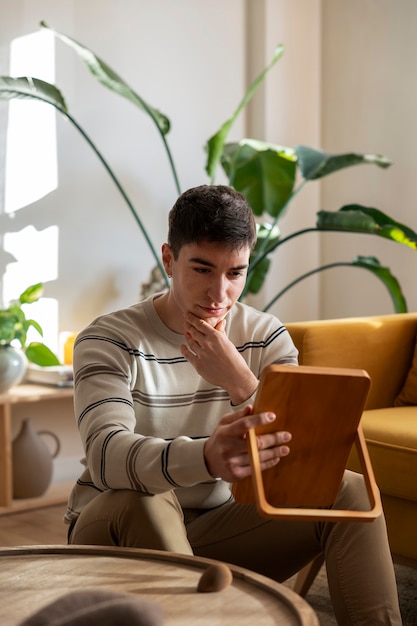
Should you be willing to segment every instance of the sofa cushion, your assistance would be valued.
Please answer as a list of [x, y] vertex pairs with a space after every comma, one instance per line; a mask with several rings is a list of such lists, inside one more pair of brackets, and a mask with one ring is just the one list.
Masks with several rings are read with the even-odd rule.
[[[402, 498], [417, 501], [417, 407], [408, 406], [404, 407], [371, 410], [364, 412], [361, 421], [377, 483], [382, 493]], [[355, 451], [353, 452], [349, 461], [349, 467], [359, 472], [360, 468]]]
[[371, 377], [372, 383], [366, 406], [367, 410], [388, 407], [392, 407], [408, 373], [411, 362], [416, 333], [414, 320], [391, 316], [383, 324], [377, 318], [344, 320], [336, 321], [330, 324], [311, 324], [304, 332], [302, 364], [335, 367], [357, 368], [366, 370]]
[[413, 360], [411, 368], [408, 374], [404, 385], [400, 393], [395, 400], [395, 406], [417, 405], [417, 340], [416, 342], [414, 352]]

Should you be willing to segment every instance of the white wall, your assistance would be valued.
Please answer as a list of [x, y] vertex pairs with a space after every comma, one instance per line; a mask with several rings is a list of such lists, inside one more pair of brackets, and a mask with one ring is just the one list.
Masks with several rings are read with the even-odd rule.
[[[301, 144], [319, 147], [321, 126], [320, 111], [321, 95], [320, 91], [321, 77], [320, 0], [293, 0], [289, 2], [282, 0], [266, 0], [264, 4], [265, 12], [263, 30], [253, 34], [258, 47], [263, 46], [264, 54], [263, 65], [267, 63], [275, 46], [281, 43], [285, 46], [285, 53], [265, 82], [263, 92], [262, 110], [258, 110], [258, 117], [263, 119], [263, 130], [254, 126], [255, 136], [279, 145], [290, 146]], [[260, 306], [265, 305], [277, 293], [295, 279], [318, 264], [319, 254], [319, 238], [315, 236], [304, 236], [299, 239], [284, 244], [277, 250], [261, 296], [254, 301]], [[318, 279], [313, 277], [286, 293], [270, 310], [284, 320], [297, 320], [314, 319], [319, 316], [320, 296]], [[289, 211], [278, 224], [283, 238], [300, 229], [314, 224], [316, 213], [319, 209], [319, 184], [314, 184], [304, 190], [291, 205]], [[253, 0], [252, 5], [258, 10], [259, 3]]]
[[[345, 202], [362, 202], [392, 213], [417, 230], [414, 206], [416, 178], [411, 170], [415, 131], [416, 77], [413, 65], [417, 44], [413, 36], [417, 4], [412, 0], [290, 0], [136, 0], [70, 0], [58, 3], [53, 0], [0, 0], [0, 72], [7, 75], [9, 43], [13, 38], [36, 30], [41, 19], [90, 47], [126, 79], [139, 94], [170, 117], [173, 127], [168, 139], [177, 164], [182, 189], [208, 181], [204, 169], [204, 143], [232, 113], [250, 80], [271, 57], [276, 43], [284, 43], [287, 51], [269, 76], [246, 121], [244, 115], [235, 126], [229, 139], [236, 140], [247, 134], [285, 145], [305, 144], [338, 152], [352, 150], [385, 153], [396, 162], [390, 170], [381, 172], [366, 166], [328, 178], [320, 195], [320, 185], [313, 182], [280, 225], [284, 235], [314, 222], [315, 212], [322, 206], [335, 209]], [[1, 232], [34, 223], [40, 229], [49, 224], [59, 224], [59, 273], [57, 279], [47, 285], [46, 294], [59, 300], [59, 330], [80, 329], [96, 315], [133, 303], [153, 264], [142, 235], [102, 167], [80, 136], [62, 117], [58, 117], [59, 188], [35, 204], [18, 212], [14, 220], [0, 215]], [[167, 214], [177, 195], [162, 145], [149, 119], [131, 105], [99, 86], [72, 51], [57, 41], [57, 83], [65, 95], [70, 111], [107, 157], [139, 211], [157, 250], [165, 239]], [[372, 253], [392, 267], [404, 286], [410, 310], [417, 308], [414, 280], [417, 255], [390, 242], [374, 242], [369, 238], [354, 239], [336, 235], [320, 238], [308, 235], [279, 252], [265, 290], [255, 302], [261, 306], [279, 288], [320, 262]], [[284, 321], [393, 311], [384, 291], [372, 278], [362, 286], [356, 269], [311, 279], [287, 294], [273, 309]], [[4, 153], [4, 133], [8, 106], [0, 101], [0, 172]]]
[[[387, 171], [368, 165], [350, 169], [327, 178], [323, 185], [323, 207], [329, 210], [354, 202], [377, 208], [417, 231], [417, 213], [416, 209], [417, 183], [415, 153], [417, 142], [417, 71], [416, 67], [417, 47], [417, 3], [413, 0], [323, 0], [323, 72], [322, 147], [332, 152], [356, 151], [384, 154], [394, 162]], [[321, 314], [323, 318], [356, 315], [393, 313], [393, 307], [387, 292], [380, 282], [365, 271], [349, 269], [329, 270], [323, 277]], [[412, 250], [381, 238], [364, 236], [330, 235], [322, 236], [322, 262], [327, 263], [337, 260], [351, 260], [357, 255], [374, 255], [384, 265], [388, 266], [401, 283], [410, 311], [417, 310], [417, 253]]]

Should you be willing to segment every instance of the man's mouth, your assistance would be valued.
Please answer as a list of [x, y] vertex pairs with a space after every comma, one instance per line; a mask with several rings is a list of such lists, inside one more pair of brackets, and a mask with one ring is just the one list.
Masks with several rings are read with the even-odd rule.
[[225, 307], [210, 307], [200, 306], [200, 309], [205, 312], [207, 316], [214, 317], [218, 317], [224, 314], [224, 313], [226, 309]]

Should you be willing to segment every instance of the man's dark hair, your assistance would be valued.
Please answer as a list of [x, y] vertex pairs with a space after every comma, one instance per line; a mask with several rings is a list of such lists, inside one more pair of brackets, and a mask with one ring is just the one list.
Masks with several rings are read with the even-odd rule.
[[256, 226], [252, 211], [244, 196], [229, 186], [221, 185], [203, 185], [186, 190], [177, 200], [169, 214], [169, 220], [168, 243], [176, 260], [182, 246], [191, 243], [212, 242], [224, 244], [234, 250], [246, 247], [252, 249], [256, 241]]

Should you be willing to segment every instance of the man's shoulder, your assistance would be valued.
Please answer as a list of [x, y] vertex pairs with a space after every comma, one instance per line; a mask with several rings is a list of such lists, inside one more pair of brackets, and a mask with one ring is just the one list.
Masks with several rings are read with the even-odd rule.
[[265, 365], [271, 362], [279, 362], [283, 364], [297, 364], [297, 350], [285, 326], [281, 320], [274, 315], [268, 312], [264, 312], [242, 303], [236, 303], [235, 312], [236, 317], [232, 317], [230, 321], [230, 332], [229, 336], [237, 348], [242, 354], [246, 351], [250, 350], [267, 355], [267, 360], [262, 364]]
[[245, 323], [250, 324], [252, 323], [257, 324], [261, 323], [267, 326], [283, 325], [281, 321], [275, 316], [267, 312], [262, 311], [250, 305], [238, 301], [234, 306], [231, 312], [231, 322], [244, 324]]
[[83, 335], [100, 334], [106, 334], [117, 335], [121, 334], [125, 335], [141, 328], [146, 324], [147, 316], [147, 312], [150, 303], [145, 300], [127, 307], [118, 309], [98, 316], [87, 325], [82, 332]]
[[91, 322], [88, 326], [99, 325], [108, 321], [114, 321], [112, 320], [135, 318], [142, 315], [145, 309], [144, 304], [145, 300], [132, 305], [108, 312], [100, 315], [95, 318]]

